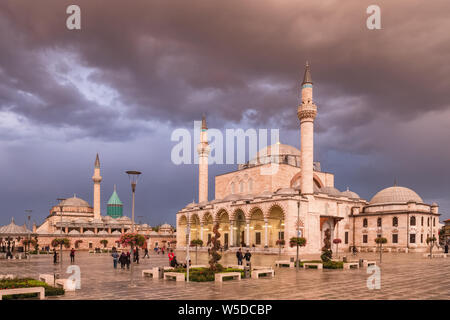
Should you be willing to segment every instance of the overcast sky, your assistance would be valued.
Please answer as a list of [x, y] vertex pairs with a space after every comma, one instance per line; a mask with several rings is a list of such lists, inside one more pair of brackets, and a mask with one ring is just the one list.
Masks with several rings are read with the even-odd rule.
[[[153, 225], [166, 222], [174, 224], [176, 212], [197, 197], [198, 172], [195, 165], [174, 165], [169, 157], [174, 144], [169, 137], [175, 128], [193, 128], [193, 120], [200, 120], [202, 113], [206, 113], [209, 128], [280, 128], [281, 142], [300, 147], [299, 123], [296, 114], [305, 61], [310, 60], [314, 85], [314, 98], [320, 111], [316, 120], [315, 160], [322, 162], [322, 170], [335, 173], [335, 185], [342, 191], [347, 187], [369, 200], [378, 191], [395, 183], [413, 189], [428, 203], [437, 201], [443, 220], [450, 218], [450, 63], [450, 2], [446, 0], [423, 1], [415, 0], [377, 1], [381, 8], [382, 30], [367, 30], [366, 25], [366, 8], [376, 1], [230, 0], [225, 1], [167, 0], [96, 0], [76, 1], [54, 0], [1, 0], [0, 5], [0, 203], [0, 225], [8, 223], [13, 215], [21, 225], [25, 220], [25, 209], [33, 209], [32, 219], [41, 224], [58, 198], [76, 195], [92, 203], [92, 178], [95, 155], [99, 152], [102, 169], [102, 213], [106, 214], [106, 204], [115, 183], [126, 214], [130, 215], [131, 188], [124, 170], [139, 170], [143, 172], [136, 194], [136, 220]], [[71, 3], [81, 6], [82, 30], [71, 31], [66, 28], [66, 9]], [[213, 165], [210, 169], [210, 186], [214, 184], [214, 175], [233, 170], [237, 166]], [[215, 195], [210, 187], [210, 198]]]

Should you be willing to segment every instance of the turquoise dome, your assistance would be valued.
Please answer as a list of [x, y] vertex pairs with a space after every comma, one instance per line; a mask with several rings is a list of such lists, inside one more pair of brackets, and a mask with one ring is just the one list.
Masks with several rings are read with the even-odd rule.
[[123, 216], [123, 204], [118, 195], [116, 191], [116, 188], [114, 188], [114, 191], [109, 200], [107, 204], [107, 215], [113, 218], [118, 218]]

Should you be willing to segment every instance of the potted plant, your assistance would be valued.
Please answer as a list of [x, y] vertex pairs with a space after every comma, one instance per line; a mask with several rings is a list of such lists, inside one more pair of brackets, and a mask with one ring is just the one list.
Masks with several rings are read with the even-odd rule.
[[198, 246], [203, 246], [203, 241], [199, 239], [194, 239], [196, 240], [191, 240], [191, 244], [189, 245], [194, 246], [195, 246], [196, 260], [196, 264], [198, 264], [197, 261], [197, 250]]
[[279, 239], [276, 241], [276, 245], [280, 246], [279, 247], [279, 258], [281, 255], [281, 250], [282, 246], [286, 245], [285, 244], [285, 240], [283, 239]]
[[84, 241], [81, 240], [76, 240], [75, 243], [75, 248], [78, 249], [80, 244]]
[[306, 239], [302, 237], [294, 237], [290, 238], [290, 246], [291, 248], [295, 246], [297, 247], [296, 256], [297, 272], [298, 270], [300, 265], [299, 258], [299, 247], [302, 247], [306, 245]]
[[378, 245], [379, 243], [380, 255], [380, 264], [382, 261], [382, 245], [386, 243], [387, 243], [387, 239], [383, 237], [377, 237], [376, 239], [375, 237], [375, 241]]
[[341, 239], [337, 238], [333, 240], [333, 243], [336, 244], [336, 250], [337, 258], [339, 258], [338, 247], [338, 246], [342, 241]]
[[437, 240], [435, 236], [433, 235], [432, 237], [428, 236], [426, 240], [427, 243], [430, 247], [430, 260], [432, 257], [432, 249], [434, 245], [434, 244], [436, 241]]

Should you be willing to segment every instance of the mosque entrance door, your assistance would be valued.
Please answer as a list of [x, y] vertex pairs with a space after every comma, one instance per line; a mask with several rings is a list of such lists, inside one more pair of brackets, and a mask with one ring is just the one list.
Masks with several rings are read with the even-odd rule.
[[245, 242], [245, 231], [243, 231], [241, 232], [241, 236], [240, 245], [243, 246], [244, 246]]
[[224, 246], [227, 247], [228, 247], [229, 239], [228, 233], [225, 233], [224, 236]]

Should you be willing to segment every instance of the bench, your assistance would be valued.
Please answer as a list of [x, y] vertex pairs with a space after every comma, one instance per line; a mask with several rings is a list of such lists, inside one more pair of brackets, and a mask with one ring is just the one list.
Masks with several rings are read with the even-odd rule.
[[272, 270], [272, 267], [270, 266], [254, 266], [253, 265], [252, 270], [262, 270], [267, 269]]
[[43, 287], [33, 287], [29, 288], [24, 288], [8, 289], [4, 289], [0, 290], [0, 301], [4, 295], [14, 295], [21, 294], [38, 293], [39, 299], [41, 300], [45, 299], [45, 288]]
[[371, 265], [376, 265], [376, 261], [372, 261], [364, 260], [363, 262], [363, 266], [366, 268]]
[[10, 280], [14, 279], [14, 276], [11, 274], [7, 274], [5, 275], [0, 275], [0, 280], [1, 280], [12, 279]]
[[159, 278], [159, 268], [157, 267], [152, 268], [154, 269], [150, 269], [142, 270], [142, 276], [144, 277], [148, 276], [149, 277], [155, 278]]
[[184, 283], [185, 279], [185, 275], [184, 273], [170, 272], [165, 272], [164, 275], [164, 280], [170, 280], [183, 281]]
[[170, 271], [175, 269], [172, 267], [163, 267], [164, 272], [166, 271]]
[[209, 266], [205, 265], [192, 265], [188, 268], [209, 268]]
[[215, 282], [223, 282], [223, 278], [226, 277], [232, 277], [232, 278], [237, 280], [241, 280], [241, 273], [239, 272], [226, 272], [224, 273], [216, 273], [215, 276]]
[[293, 268], [294, 266], [294, 262], [292, 262], [288, 260], [279, 260], [275, 261], [275, 263], [276, 268], [277, 267], [281, 267], [288, 266], [289, 268]]
[[62, 288], [67, 291], [75, 291], [76, 289], [76, 281], [71, 279], [56, 279], [56, 287]]
[[242, 265], [227, 265], [227, 268], [231, 268], [236, 269], [244, 270], [244, 266]]
[[254, 269], [251, 273], [251, 278], [254, 279], [258, 279], [260, 275], [264, 275], [272, 277], [274, 277], [274, 270], [272, 269]]
[[[432, 257], [439, 258], [447, 258], [447, 254], [443, 253], [439, 253], [435, 254], [433, 252]], [[422, 255], [427, 258], [431, 257], [430, 256], [430, 254], [429, 253]]]
[[316, 266], [318, 270], [324, 269], [323, 268], [323, 264], [321, 263], [305, 263], [307, 262], [303, 263], [303, 268], [305, 269], [311, 267]]
[[351, 269], [352, 267], [356, 267], [357, 270], [359, 267], [359, 263], [357, 262], [347, 262], [349, 263], [344, 263], [343, 265], [343, 269]]
[[47, 283], [49, 285], [54, 286], [55, 284], [55, 278], [53, 274], [40, 274], [38, 280]]

